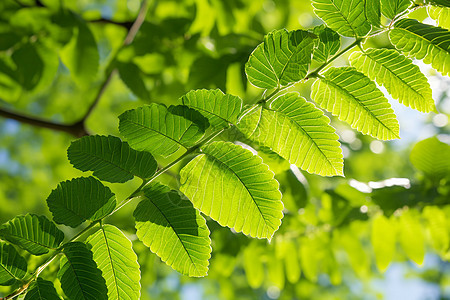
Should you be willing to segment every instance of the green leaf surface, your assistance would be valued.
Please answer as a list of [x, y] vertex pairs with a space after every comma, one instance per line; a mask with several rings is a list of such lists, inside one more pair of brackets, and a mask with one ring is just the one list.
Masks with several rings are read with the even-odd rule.
[[135, 64], [131, 62], [118, 62], [117, 67], [120, 77], [125, 84], [130, 90], [134, 94], [139, 98], [143, 100], [150, 101], [150, 95], [148, 90], [142, 77], [143, 75], [141, 69]]
[[61, 299], [57, 293], [57, 292], [52, 282], [50, 281], [45, 280], [38, 276], [37, 280], [32, 283], [29, 288], [28, 291], [25, 296], [24, 300], [52, 300]]
[[349, 59], [351, 65], [361, 72], [368, 76], [379, 84], [384, 86], [394, 99], [407, 106], [422, 112], [436, 111], [435, 105], [432, 96], [432, 92], [427, 79], [420, 70], [418, 66], [414, 65], [412, 61], [400, 54], [396, 51], [391, 49], [368, 49], [363, 52], [353, 52]]
[[49, 252], [49, 250], [58, 248], [64, 238], [63, 232], [58, 229], [55, 224], [44, 216], [39, 216], [32, 214], [28, 214], [24, 216], [17, 216], [0, 227], [0, 238], [8, 241], [35, 255], [41, 255]]
[[420, 219], [420, 215], [416, 212], [418, 211], [404, 210], [398, 220], [398, 228], [399, 240], [400, 244], [404, 251], [407, 257], [419, 265], [423, 264], [425, 253], [425, 238]]
[[327, 26], [344, 36], [351, 37], [358, 37], [365, 36], [370, 31], [371, 27], [370, 23], [367, 20], [365, 14], [365, 6], [364, 1], [342, 0], [313, 0], [312, 4], [314, 8], [314, 13], [325, 22]]
[[0, 285], [9, 286], [22, 279], [23, 279], [26, 274], [27, 270], [27, 263], [25, 259], [17, 252], [14, 246], [10, 245], [0, 242]]
[[108, 291], [101, 271], [97, 266], [93, 258], [93, 254], [84, 243], [78, 242], [71, 242], [64, 246], [63, 252], [64, 256], [60, 259], [60, 269], [57, 275], [61, 283], [61, 287], [68, 299], [73, 300], [108, 300]]
[[431, 178], [436, 179], [437, 180], [450, 175], [450, 145], [440, 141], [437, 137], [433, 137], [421, 141], [416, 144], [413, 148], [411, 152], [410, 157], [411, 162], [415, 168], [421, 171]]
[[390, 263], [393, 259], [396, 252], [396, 234], [396, 227], [394, 223], [383, 215], [379, 215], [374, 217], [372, 223], [371, 238], [371, 242], [374, 251], [376, 264], [378, 269], [382, 272], [386, 270]]
[[37, 86], [40, 81], [42, 77], [44, 67], [44, 63], [37, 50], [35, 46], [30, 43], [26, 43], [14, 51], [11, 56], [12, 59], [16, 65], [16, 79], [24, 90], [33, 90]]
[[153, 157], [149, 152], [137, 151], [131, 148], [127, 143], [122, 141], [118, 138], [113, 136], [105, 136], [96, 135], [92, 136], [87, 136], [72, 142], [67, 151], [69, 160], [75, 168], [84, 171], [93, 171], [93, 175], [104, 181], [113, 182], [125, 182], [132, 179], [134, 175], [143, 179], [150, 178], [156, 171], [157, 167], [157, 163]]
[[265, 36], [264, 42], [257, 46], [250, 56], [245, 68], [248, 80], [257, 87], [266, 89], [275, 88], [279, 86], [284, 86], [290, 83], [300, 81], [306, 75], [311, 59], [314, 43], [314, 35], [306, 31], [301, 30], [289, 31], [283, 29], [273, 31]]
[[450, 29], [450, 8], [448, 7], [436, 7], [430, 6], [426, 9], [428, 9], [428, 13], [431, 18], [437, 21], [438, 26], [446, 29]]
[[420, 23], [416, 20], [410, 19], [402, 19], [394, 24], [394, 28], [389, 31], [389, 37], [393, 45], [399, 50], [411, 57], [418, 59], [423, 59], [424, 62], [430, 65], [435, 69], [445, 75], [450, 75], [450, 31], [442, 28]]
[[205, 220], [193, 206], [189, 200], [182, 198], [178, 192], [172, 190], [168, 187], [158, 183], [156, 183], [144, 190], [145, 198], [138, 205], [134, 213], [138, 238], [155, 253], [167, 264], [177, 271], [184, 275], [198, 277], [204, 276], [207, 274], [211, 250], [209, 234], [210, 233]]
[[212, 90], [200, 89], [202, 90], [192, 90], [180, 98], [183, 104], [198, 111], [208, 119], [211, 126], [215, 128], [226, 127], [230, 124], [236, 124], [239, 115], [242, 109], [242, 101], [239, 97], [227, 94], [224, 94], [220, 89]]
[[254, 244], [245, 248], [243, 252], [243, 266], [248, 283], [250, 287], [254, 289], [258, 289], [264, 283], [265, 273], [263, 263], [261, 260], [262, 249]]
[[125, 299], [132, 300], [136, 300], [140, 298], [140, 272], [136, 254], [133, 250], [131, 241], [117, 228], [111, 225], [102, 225], [100, 229], [89, 237], [86, 242], [93, 254], [93, 258], [101, 272], [108, 288], [108, 300], [120, 300]]
[[164, 105], [152, 103], [153, 104], [124, 112], [119, 118], [119, 130], [133, 149], [149, 151], [153, 154], [167, 156], [177, 151], [180, 147], [187, 148], [194, 145], [204, 134], [203, 120], [197, 119], [198, 123], [176, 114], [171, 113]]
[[340, 47], [340, 36], [333, 30], [329, 28], [323, 24], [314, 28], [312, 32], [319, 37], [315, 40], [316, 44], [313, 55], [313, 59], [318, 62], [323, 62], [327, 61], [330, 56], [336, 54]]
[[411, 5], [411, 1], [409, 0], [381, 0], [381, 11], [384, 16], [390, 19], [394, 19], [394, 17], [403, 12]]
[[288, 93], [279, 97], [270, 103], [269, 107], [264, 108], [260, 105], [256, 105], [244, 114], [240, 119], [238, 125], [239, 130], [248, 138], [270, 149], [299, 167], [309, 172], [324, 176], [343, 175], [343, 156], [335, 129], [329, 125], [330, 121], [323, 113], [312, 104], [296, 93]]
[[446, 212], [439, 207], [435, 206], [425, 206], [422, 214], [427, 224], [427, 229], [431, 238], [431, 244], [434, 249], [441, 255], [445, 255], [448, 250], [450, 246], [450, 224]]
[[427, 0], [426, 3], [429, 4], [439, 6], [446, 7], [450, 7], [450, 2], [447, 0]]
[[365, 10], [366, 19], [370, 22], [369, 23], [376, 27], [380, 27], [381, 23], [381, 4], [380, 0], [364, 0]]
[[350, 67], [343, 67], [339, 68], [331, 68], [324, 73], [324, 77], [321, 77], [315, 81], [312, 87], [311, 98], [321, 107], [329, 111], [343, 121], [347, 122], [354, 128], [361, 132], [382, 140], [388, 140], [399, 138], [399, 125], [395, 115], [388, 101], [383, 94], [369, 78], [355, 69]]
[[192, 201], [195, 207], [218, 222], [223, 226], [227, 226], [252, 237], [265, 238], [270, 239], [281, 223], [283, 205], [281, 201], [281, 195], [278, 182], [273, 178], [274, 175], [262, 161], [260, 157], [254, 155], [248, 150], [228, 142], [214, 142], [202, 148], [202, 153], [187, 164], [180, 172], [181, 191]]
[[87, 220], [94, 221], [98, 220], [112, 212], [116, 205], [116, 201], [115, 196], [108, 187], [104, 186], [101, 182], [93, 177], [81, 177], [59, 183], [56, 189], [53, 190], [47, 199], [47, 204], [53, 215], [54, 221], [59, 224], [63, 224], [74, 228], [78, 226], [83, 222]]

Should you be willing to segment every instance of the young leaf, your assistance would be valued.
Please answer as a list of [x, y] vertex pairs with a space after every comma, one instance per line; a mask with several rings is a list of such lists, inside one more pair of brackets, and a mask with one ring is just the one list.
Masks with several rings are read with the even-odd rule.
[[131, 241], [117, 228], [111, 225], [102, 225], [100, 229], [85, 241], [93, 254], [93, 259], [97, 264], [98, 268], [102, 271], [102, 275], [106, 282], [108, 289], [108, 300], [116, 300], [127, 299], [132, 300], [140, 298], [140, 272], [136, 254], [133, 250]]
[[73, 300], [108, 300], [108, 292], [105, 280], [102, 276], [102, 272], [98, 269], [93, 257], [92, 253], [82, 242], [72, 242], [65, 245], [63, 251], [64, 256], [61, 258], [60, 265], [60, 269], [57, 275], [61, 283], [61, 287], [68, 299]]
[[385, 271], [390, 263], [393, 259], [396, 251], [396, 228], [391, 220], [387, 218], [383, 215], [379, 215], [374, 218], [372, 223], [371, 238], [371, 242], [375, 254], [375, 258], [377, 267], [380, 271]]
[[47, 199], [47, 204], [53, 215], [54, 221], [59, 224], [63, 224], [74, 228], [78, 226], [83, 222], [87, 220], [93, 221], [98, 220], [112, 212], [116, 205], [115, 196], [108, 187], [105, 186], [99, 181], [93, 177], [82, 177], [62, 182], [53, 190]]
[[206, 225], [206, 221], [187, 199], [183, 199], [178, 192], [172, 190], [168, 187], [157, 183], [144, 190], [145, 199], [139, 203], [134, 213], [138, 238], [165, 262], [174, 269], [184, 275], [198, 277], [204, 276], [207, 274], [211, 249], [211, 241], [209, 237], [209, 230]]
[[24, 216], [18, 216], [6, 223], [0, 227], [0, 238], [8, 241], [22, 248], [35, 255], [41, 255], [49, 252], [50, 249], [55, 249], [60, 245], [64, 238], [63, 232], [58, 229], [55, 224], [44, 216], [39, 216], [32, 214], [28, 214]]
[[157, 168], [157, 164], [152, 155], [148, 152], [133, 150], [128, 144], [113, 136], [102, 136], [96, 135], [94, 136], [87, 136], [72, 142], [67, 151], [69, 160], [75, 168], [85, 171], [93, 171], [93, 175], [104, 181], [115, 182], [125, 182], [133, 178], [134, 175], [144, 179], [151, 177], [155, 172]]
[[[187, 148], [193, 145], [203, 136], [205, 127], [181, 116], [171, 113], [164, 105], [152, 103], [153, 104], [124, 112], [119, 118], [119, 130], [132, 147], [138, 150], [143, 150], [148, 151], [156, 155], [162, 155], [167, 156], [174, 153], [181, 147]], [[197, 120], [202, 122], [204, 120]]]
[[381, 11], [384, 16], [390, 19], [394, 19], [397, 15], [403, 12], [411, 5], [411, 1], [409, 0], [381, 0]]
[[26, 274], [27, 270], [27, 263], [25, 259], [21, 256], [19, 254], [13, 246], [0, 242], [0, 285], [7, 286], [11, 285], [20, 280], [23, 279]]
[[444, 75], [450, 75], [450, 31], [442, 28], [420, 23], [416, 20], [410, 19], [401, 19], [394, 24], [394, 28], [389, 31], [389, 38], [396, 48], [404, 53], [417, 59], [422, 59], [425, 63], [429, 64]]
[[314, 8], [314, 13], [325, 22], [327, 26], [344, 36], [351, 37], [358, 37], [365, 36], [370, 31], [371, 27], [370, 23], [366, 20], [365, 13], [365, 8], [364, 1], [342, 0], [313, 0], [312, 4]]
[[422, 225], [419, 218], [421, 216], [416, 213], [414, 213], [409, 210], [403, 212], [398, 221], [398, 231], [400, 244], [402, 247], [407, 257], [422, 266], [425, 254], [425, 239], [424, 234], [422, 229]]
[[218, 222], [223, 226], [227, 226], [252, 237], [265, 238], [270, 239], [281, 223], [283, 205], [281, 199], [278, 182], [273, 178], [273, 174], [258, 156], [254, 156], [250, 151], [228, 142], [214, 142], [202, 148], [203, 153], [199, 155], [186, 165], [180, 172], [181, 191], [192, 201], [195, 207]]
[[324, 176], [343, 175], [343, 156], [335, 129], [329, 125], [330, 120], [321, 111], [296, 93], [287, 93], [274, 100], [267, 109], [259, 105], [255, 105], [240, 118], [238, 125], [239, 130], [248, 138], [270, 149], [299, 167], [309, 172]]
[[140, 68], [135, 64], [131, 62], [118, 62], [117, 67], [120, 77], [125, 84], [135, 95], [141, 99], [146, 101], [150, 100], [150, 95], [145, 83], [142, 78], [142, 72]]
[[426, 77], [421, 72], [418, 66], [414, 65], [411, 60], [400, 54], [396, 51], [391, 49], [368, 49], [363, 52], [353, 52], [349, 59], [352, 66], [372, 79], [376, 81], [379, 85], [383, 85], [392, 96], [393, 98], [398, 99], [400, 103], [417, 110], [424, 112], [436, 111], [435, 105], [432, 96], [432, 92]]
[[28, 291], [25, 296], [24, 300], [50, 300], [61, 299], [57, 293], [55, 288], [52, 282], [45, 280], [38, 276], [37, 280], [32, 283], [29, 288]]
[[301, 30], [289, 31], [283, 29], [273, 31], [265, 36], [264, 42], [257, 46], [250, 56], [245, 68], [248, 80], [257, 87], [268, 89], [286, 85], [303, 79], [307, 72], [311, 59], [314, 43], [313, 39], [314, 35], [306, 31]]
[[316, 41], [316, 47], [314, 48], [313, 59], [318, 62], [323, 62], [327, 61], [330, 56], [336, 54], [340, 47], [340, 35], [333, 30], [329, 28], [323, 24], [314, 28], [312, 32], [319, 37]]
[[450, 172], [450, 145], [440, 141], [437, 137], [433, 137], [421, 141], [416, 144], [413, 148], [410, 155], [410, 159], [413, 166], [424, 173], [428, 176], [434, 179], [438, 180], [444, 177], [449, 176]]
[[381, 23], [381, 4], [380, 0], [364, 0], [365, 10], [366, 19], [370, 22], [369, 23], [376, 27], [380, 27]]
[[211, 126], [215, 128], [226, 127], [230, 124], [236, 124], [239, 115], [242, 109], [242, 101], [239, 97], [227, 94], [224, 94], [220, 89], [212, 90], [201, 89], [203, 90], [192, 90], [180, 98], [183, 104], [196, 110], [203, 114], [208, 119]]
[[448, 7], [434, 7], [430, 6], [427, 8], [429, 16], [433, 19], [437, 21], [437, 25], [442, 28], [449, 29], [450, 29], [450, 8]]
[[399, 138], [399, 125], [395, 115], [388, 101], [382, 93], [370, 79], [363, 74], [350, 67], [342, 67], [340, 68], [331, 68], [324, 73], [324, 77], [321, 77], [315, 81], [312, 87], [311, 98], [320, 106], [339, 118], [339, 119], [348, 123], [353, 127], [364, 134], [368, 134], [378, 139], [387, 140]]

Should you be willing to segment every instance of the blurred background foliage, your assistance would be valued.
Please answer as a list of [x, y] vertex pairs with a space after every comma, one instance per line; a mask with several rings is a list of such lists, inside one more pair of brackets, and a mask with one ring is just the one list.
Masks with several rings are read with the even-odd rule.
[[[450, 81], [417, 61], [429, 79], [439, 113], [422, 114], [391, 101], [401, 126], [401, 141], [381, 142], [360, 134], [333, 118], [333, 126], [337, 128], [345, 155], [345, 178], [325, 178], [300, 171], [266, 149], [256, 149], [275, 173], [284, 195], [285, 215], [282, 225], [271, 242], [249, 239], [209, 220], [213, 249], [208, 278], [190, 279], [173, 271], [136, 239], [132, 215], [134, 202], [108, 220], [126, 230], [138, 255], [142, 274], [142, 299], [450, 299], [450, 140], [448, 119], [450, 112]], [[1, 0], [0, 5], [0, 109], [63, 124], [72, 124], [83, 119], [109, 74], [115, 69], [111, 81], [85, 121], [88, 133], [118, 135], [118, 115], [125, 110], [153, 102], [172, 104], [192, 88], [217, 88], [251, 102], [262, 92], [247, 83], [243, 67], [249, 55], [267, 33], [275, 28], [308, 29], [322, 23], [313, 15], [310, 1], [288, 0], [152, 0], [144, 21], [132, 44], [122, 46], [124, 38], [139, 13], [140, 0], [88, 0]], [[50, 216], [44, 200], [59, 181], [82, 175], [67, 162], [66, 149], [75, 137], [67, 133], [24, 124], [12, 119], [0, 118], [0, 224], [17, 215], [30, 212]], [[109, 184], [120, 200], [140, 184], [136, 180], [124, 185]], [[365, 47], [388, 46], [387, 34], [366, 41]], [[173, 187], [178, 184], [178, 167], [161, 179]], [[423, 8], [411, 13], [411, 17], [432, 23]], [[309, 98], [310, 82], [292, 87]], [[57, 266], [53, 264], [43, 275], [53, 279]], [[336, 65], [349, 65], [345, 57], [336, 61]], [[0, 296], [7, 293], [12, 287], [0, 287]], [[227, 136], [245, 144], [238, 135]], [[68, 228], [62, 228], [69, 236], [76, 234]], [[344, 47], [350, 41], [343, 39]]]

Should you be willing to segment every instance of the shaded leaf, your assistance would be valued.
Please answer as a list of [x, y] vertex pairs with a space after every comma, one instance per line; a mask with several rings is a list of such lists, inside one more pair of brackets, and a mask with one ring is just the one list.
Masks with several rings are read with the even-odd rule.
[[92, 253], [82, 242], [72, 242], [65, 245], [62, 253], [64, 254], [60, 262], [60, 269], [57, 275], [61, 283], [61, 287], [68, 299], [73, 300], [108, 300], [108, 292], [105, 280], [102, 276], [102, 272], [98, 269], [93, 257]]
[[343, 175], [343, 160], [342, 151], [334, 128], [329, 125], [330, 120], [321, 111], [296, 93], [288, 93], [273, 100], [267, 109], [257, 104], [240, 118], [238, 125], [239, 130], [248, 138], [268, 147], [290, 162], [309, 172], [325, 176]]
[[93, 258], [101, 272], [108, 288], [108, 299], [113, 300], [127, 299], [131, 300], [140, 298], [140, 272], [136, 254], [133, 250], [131, 241], [117, 228], [111, 225], [102, 225], [100, 229], [89, 237], [86, 242], [93, 254]]
[[424, 112], [436, 111], [435, 105], [432, 96], [432, 92], [427, 79], [421, 72], [418, 66], [414, 65], [412, 61], [400, 54], [396, 51], [391, 49], [368, 49], [363, 52], [354, 52], [349, 59], [351, 65], [374, 80], [380, 85], [383, 85], [391, 95], [401, 103], [414, 109]]
[[49, 250], [58, 248], [63, 240], [64, 236], [63, 232], [58, 229], [55, 224], [44, 216], [39, 216], [32, 214], [28, 214], [24, 216], [17, 216], [0, 227], [0, 237], [22, 248], [35, 255], [41, 255], [49, 252]]
[[93, 175], [104, 181], [115, 182], [125, 182], [132, 179], [134, 175], [143, 179], [150, 178], [156, 172], [157, 164], [155, 160], [151, 154], [147, 152], [133, 150], [128, 144], [113, 136], [102, 136], [97, 135], [93, 136], [87, 136], [77, 140], [73, 141], [67, 151], [69, 160], [75, 168], [85, 171], [93, 171]]
[[257, 46], [250, 56], [245, 68], [248, 80], [254, 85], [260, 88], [268, 89], [286, 85], [303, 79], [307, 72], [311, 59], [314, 43], [314, 35], [306, 31], [301, 30], [289, 31], [283, 29], [273, 31], [265, 36], [264, 42]]
[[27, 270], [27, 263], [25, 259], [21, 256], [19, 254], [13, 246], [0, 242], [0, 285], [8, 286], [13, 284], [17, 281], [23, 279], [26, 274]]
[[394, 17], [403, 12], [411, 5], [411, 1], [409, 0], [381, 0], [381, 11], [384, 16], [390, 19], [394, 19]]
[[26, 90], [31, 90], [35, 88], [41, 79], [43, 72], [44, 68], [44, 64], [39, 54], [34, 46], [30, 43], [26, 43], [15, 51], [13, 53], [11, 56], [16, 65], [16, 75], [15, 79], [19, 82], [22, 88]]
[[433, 137], [421, 141], [415, 144], [411, 152], [410, 157], [411, 162], [414, 166], [416, 168], [424, 173], [428, 176], [435, 179], [439, 179], [450, 175], [450, 145], [440, 141], [437, 137]]
[[119, 75], [122, 80], [131, 91], [139, 98], [143, 100], [149, 100], [150, 96], [149, 92], [142, 77], [142, 72], [140, 68], [135, 64], [131, 62], [117, 62], [117, 67]]
[[331, 68], [324, 73], [324, 77], [321, 77], [315, 81], [312, 87], [311, 98], [321, 107], [329, 111], [341, 120], [350, 124], [351, 126], [364, 134], [368, 134], [378, 139], [387, 140], [399, 138], [399, 125], [395, 115], [388, 101], [383, 94], [370, 79], [363, 74], [350, 67], [342, 67], [340, 68]]
[[199, 277], [204, 276], [207, 274], [211, 249], [211, 241], [209, 237], [209, 230], [206, 225], [206, 221], [187, 199], [181, 197], [177, 192], [172, 190], [168, 187], [158, 183], [154, 183], [151, 187], [144, 189], [145, 198], [138, 205], [134, 213], [138, 238], [155, 253], [167, 264], [177, 271], [185, 275]]
[[186, 165], [180, 172], [181, 191], [192, 201], [195, 207], [218, 222], [223, 226], [227, 226], [252, 237], [265, 238], [270, 239], [281, 223], [283, 205], [281, 199], [278, 182], [273, 179], [273, 174], [258, 156], [254, 156], [250, 151], [228, 142], [214, 142], [202, 148], [202, 153]]
[[372, 224], [371, 235], [371, 242], [374, 251], [377, 268], [381, 271], [385, 271], [393, 259], [396, 252], [396, 227], [391, 220], [380, 214], [373, 218]]
[[54, 221], [59, 224], [63, 224], [74, 228], [78, 226], [83, 222], [87, 220], [93, 221], [98, 220], [112, 212], [116, 205], [115, 196], [108, 187], [105, 186], [99, 181], [93, 177], [81, 177], [59, 183], [56, 189], [53, 190], [47, 199], [47, 204], [53, 215]]
[[40, 277], [38, 277], [30, 286], [27, 293], [26, 294], [24, 300], [50, 300], [61, 299], [57, 293], [55, 288], [52, 282], [45, 280]]
[[430, 65], [435, 69], [445, 75], [450, 75], [450, 31], [442, 28], [420, 23], [416, 20], [410, 19], [401, 19], [394, 24], [394, 28], [389, 31], [389, 38], [396, 48], [409, 56], [419, 59], [423, 59], [424, 62]]
[[340, 47], [340, 36], [333, 30], [329, 28], [322, 24], [322, 25], [314, 27], [313, 33], [319, 37], [316, 40], [316, 47], [314, 48], [313, 59], [319, 62], [323, 62], [327, 61], [330, 56], [336, 54]]

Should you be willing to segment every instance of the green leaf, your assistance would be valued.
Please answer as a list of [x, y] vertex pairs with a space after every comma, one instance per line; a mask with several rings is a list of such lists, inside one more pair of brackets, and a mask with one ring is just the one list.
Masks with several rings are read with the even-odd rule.
[[417, 211], [413, 212], [410, 210], [405, 210], [399, 218], [398, 222], [398, 227], [399, 241], [407, 257], [422, 266], [425, 254], [425, 239], [420, 220], [420, 215], [418, 215]]
[[448, 250], [450, 246], [450, 228], [447, 215], [446, 215], [445, 211], [438, 207], [434, 206], [426, 206], [423, 210], [423, 216], [425, 219], [427, 224], [427, 228], [431, 238], [431, 244], [436, 251], [441, 255], [445, 255]]
[[93, 175], [104, 181], [113, 182], [125, 182], [132, 179], [134, 175], [143, 179], [150, 178], [156, 172], [157, 164], [155, 160], [151, 154], [147, 152], [133, 150], [128, 144], [113, 136], [102, 136], [96, 135], [94, 136], [87, 136], [72, 142], [67, 151], [69, 160], [75, 168], [84, 171], [93, 171]]
[[415, 168], [421, 171], [431, 178], [438, 180], [444, 177], [449, 176], [450, 172], [450, 145], [440, 141], [437, 137], [433, 137], [421, 141], [416, 144], [413, 148], [410, 155], [410, 159]]
[[212, 90], [200, 89], [202, 90], [192, 90], [180, 98], [183, 104], [198, 111], [208, 119], [211, 126], [215, 128], [224, 127], [228, 127], [229, 124], [236, 124], [238, 117], [242, 110], [242, 101], [239, 97], [227, 94], [224, 94], [220, 89]]
[[118, 62], [117, 67], [119, 75], [122, 80], [131, 91], [139, 98], [143, 100], [150, 100], [150, 95], [148, 90], [142, 77], [142, 72], [140, 68], [135, 64], [131, 62]]
[[450, 7], [450, 2], [447, 0], [427, 0], [426, 3], [429, 4], [439, 6], [446, 7]]
[[284, 252], [285, 250], [284, 257], [285, 269], [286, 273], [286, 277], [290, 283], [295, 284], [299, 281], [301, 273], [300, 264], [298, 256], [298, 248], [294, 242], [292, 241], [288, 241], [284, 243], [283, 242]]
[[210, 233], [205, 220], [187, 199], [181, 197], [179, 193], [159, 183], [154, 183], [151, 187], [144, 189], [144, 199], [138, 205], [134, 213], [138, 238], [164, 261], [175, 270], [184, 275], [198, 277], [204, 276], [207, 274], [211, 250], [209, 234]]
[[59, 183], [56, 189], [53, 190], [47, 199], [47, 204], [53, 215], [54, 221], [59, 224], [63, 224], [74, 228], [78, 226], [83, 222], [87, 220], [94, 221], [98, 220], [112, 212], [116, 205], [115, 196], [108, 187], [105, 186], [99, 181], [93, 177], [81, 177]]
[[371, 242], [374, 251], [377, 268], [381, 271], [385, 271], [393, 259], [396, 252], [396, 227], [391, 220], [380, 214], [373, 218], [372, 224], [371, 237]]
[[71, 13], [70, 18], [74, 19], [76, 25], [72, 39], [60, 52], [60, 56], [63, 63], [69, 70], [74, 80], [82, 86], [88, 86], [96, 77], [99, 65], [99, 54], [94, 36], [85, 21], [79, 17]]
[[131, 241], [117, 228], [111, 225], [102, 225], [100, 229], [89, 237], [86, 242], [93, 254], [93, 259], [97, 264], [98, 268], [102, 271], [102, 275], [106, 282], [108, 289], [108, 299], [111, 300], [115, 299], [119, 300], [123, 299], [127, 299], [131, 300], [140, 298], [140, 272], [136, 254], [133, 250]]
[[417, 59], [423, 59], [424, 62], [430, 65], [435, 69], [445, 75], [450, 75], [450, 32], [447, 30], [442, 28], [420, 23], [416, 20], [410, 19], [402, 19], [394, 24], [394, 28], [389, 31], [389, 38], [396, 48], [409, 56], [414, 57]]
[[263, 264], [261, 260], [262, 249], [254, 244], [250, 244], [243, 252], [243, 265], [245, 273], [249, 286], [254, 289], [258, 289], [264, 281], [265, 274]]
[[0, 242], [0, 285], [4, 285], [8, 286], [13, 284], [17, 281], [23, 279], [26, 274], [27, 270], [27, 263], [25, 259], [21, 256], [19, 254], [13, 246]]
[[396, 51], [391, 49], [368, 49], [363, 52], [353, 52], [349, 59], [351, 65], [372, 79], [376, 81], [379, 85], [383, 85], [391, 95], [401, 103], [407, 106], [422, 112], [436, 111], [435, 105], [432, 96], [432, 92], [427, 79], [421, 72], [418, 66], [414, 65], [411, 60], [400, 54]]
[[61, 283], [61, 287], [68, 299], [73, 300], [108, 300], [108, 292], [105, 280], [102, 276], [102, 272], [98, 269], [93, 257], [92, 253], [82, 242], [72, 242], [65, 245], [62, 253], [64, 254], [60, 262], [60, 269], [57, 275]]
[[29, 288], [28, 291], [25, 296], [24, 300], [50, 300], [61, 299], [57, 293], [55, 288], [52, 282], [45, 280], [38, 276], [37, 280], [32, 283]]
[[64, 238], [63, 232], [58, 229], [54, 223], [43, 216], [39, 216], [32, 214], [28, 214], [24, 216], [17, 216], [0, 227], [0, 238], [8, 241], [35, 255], [41, 255], [49, 252], [49, 250], [58, 248]]
[[428, 13], [431, 18], [437, 21], [438, 26], [443, 28], [450, 29], [450, 8], [446, 7], [435, 7], [429, 6], [428, 9]]
[[314, 28], [312, 32], [319, 37], [316, 41], [316, 47], [314, 48], [313, 59], [318, 62], [323, 62], [327, 61], [330, 56], [336, 54], [340, 47], [340, 36], [333, 30], [329, 28], [323, 24]]
[[33, 90], [41, 79], [43, 72], [44, 64], [40, 56], [35, 47], [31, 43], [27, 43], [15, 50], [11, 56], [12, 59], [16, 65], [16, 79], [20, 84], [23, 89], [28, 90]]
[[325, 22], [327, 26], [344, 36], [351, 37], [358, 37], [365, 36], [370, 31], [371, 27], [370, 23], [366, 19], [364, 1], [342, 0], [313, 0], [312, 4], [314, 8], [314, 13]]
[[399, 138], [399, 125], [395, 115], [388, 101], [382, 93], [370, 79], [363, 74], [350, 67], [342, 67], [340, 68], [331, 68], [324, 73], [324, 77], [321, 77], [315, 81], [312, 87], [311, 98], [321, 107], [329, 111], [341, 120], [350, 124], [351, 126], [364, 134], [368, 134], [378, 139], [387, 140]]
[[119, 130], [132, 147], [138, 150], [143, 150], [148, 151], [156, 155], [168, 156], [176, 151], [181, 147], [186, 148], [192, 146], [203, 136], [205, 128], [200, 123], [195, 123], [184, 117], [171, 113], [164, 105], [152, 103], [153, 104], [124, 112], [119, 118]]
[[376, 27], [380, 27], [381, 25], [381, 19], [380, 21], [381, 15], [381, 4], [380, 0], [364, 0], [365, 10], [366, 19], [370, 22], [369, 23]]
[[343, 175], [343, 156], [335, 129], [329, 125], [330, 121], [321, 111], [296, 93], [288, 93], [277, 98], [266, 109], [259, 105], [255, 105], [240, 118], [238, 125], [239, 130], [248, 138], [270, 149], [299, 167], [309, 172], [324, 176]]
[[258, 156], [254, 156], [250, 151], [228, 142], [214, 142], [202, 148], [202, 153], [186, 165], [180, 172], [180, 189], [193, 203], [195, 207], [218, 222], [223, 226], [227, 226], [252, 237], [265, 238], [270, 239], [281, 223], [283, 205], [281, 199], [278, 182], [273, 178], [273, 174]]
[[301, 30], [289, 31], [283, 29], [273, 31], [265, 36], [264, 42], [257, 46], [250, 56], [245, 68], [248, 80], [257, 87], [268, 89], [286, 85], [290, 83], [300, 81], [306, 75], [311, 59], [314, 43], [314, 35], [306, 31]]
[[409, 0], [381, 0], [381, 11], [384, 16], [390, 19], [394, 19], [397, 15], [403, 12], [411, 5], [411, 1]]

